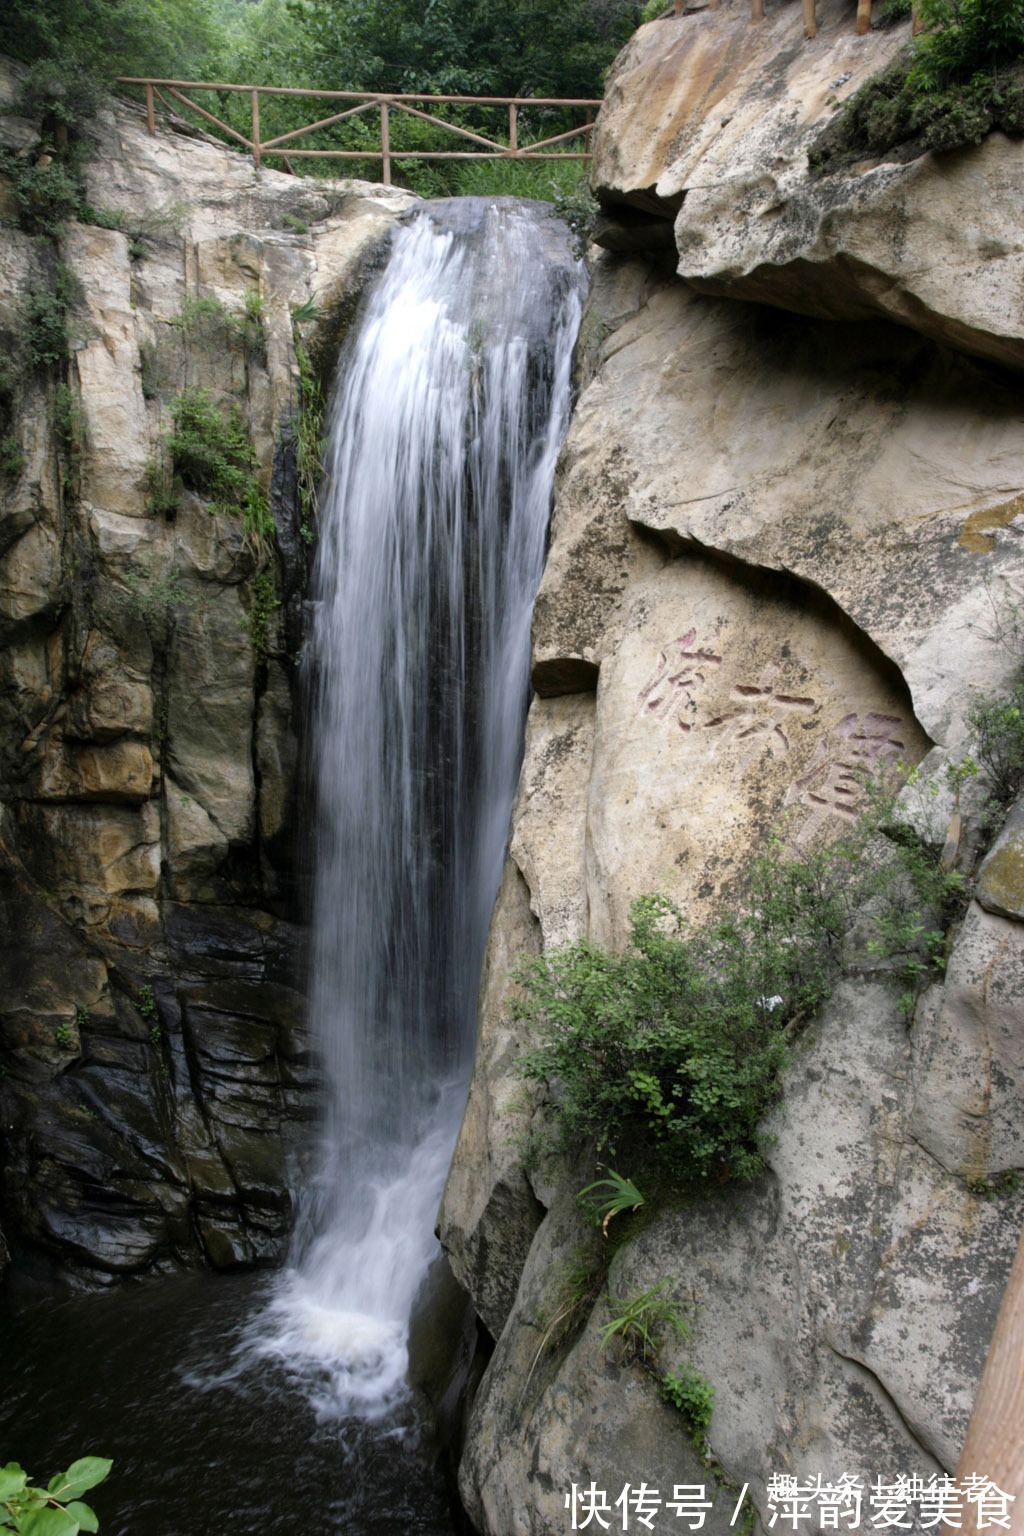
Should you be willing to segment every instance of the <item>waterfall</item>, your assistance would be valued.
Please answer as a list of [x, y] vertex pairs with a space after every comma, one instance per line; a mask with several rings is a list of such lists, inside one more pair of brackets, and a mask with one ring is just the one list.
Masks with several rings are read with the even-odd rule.
[[317, 809], [313, 1012], [331, 1090], [321, 1169], [302, 1211], [292, 1263], [275, 1298], [264, 1348], [306, 1381], [321, 1413], [379, 1418], [404, 1395], [409, 1309], [437, 1248], [433, 1225], [465, 1095], [484, 942], [502, 864], [527, 702], [530, 614], [542, 565], [555, 460], [568, 417], [571, 351], [580, 315], [582, 272], [569, 251], [567, 233], [544, 206], [504, 200], [462, 199], [424, 205], [395, 230], [389, 262], [373, 287], [342, 362], [332, 412], [314, 591], [313, 680]]

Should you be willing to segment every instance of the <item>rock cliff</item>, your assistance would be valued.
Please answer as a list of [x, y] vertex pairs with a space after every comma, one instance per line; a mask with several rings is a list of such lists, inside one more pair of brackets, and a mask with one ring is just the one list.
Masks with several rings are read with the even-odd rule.
[[[0, 481], [0, 879], [2, 1228], [24, 1258], [91, 1281], [203, 1259], [223, 1267], [279, 1255], [289, 1227], [291, 1165], [317, 1102], [317, 1081], [305, 1027], [302, 862], [296, 810], [302, 787], [299, 651], [305, 578], [316, 529], [301, 493], [300, 361], [308, 385], [329, 367], [361, 284], [407, 195], [356, 183], [308, 182], [252, 166], [196, 132], [146, 131], [144, 115], [126, 104], [90, 122], [86, 191], [94, 223], [70, 220], [53, 239], [19, 229], [11, 180], [1, 180], [0, 334], [3, 338], [3, 477]], [[187, 431], [183, 399], [236, 429], [243, 494], [218, 503], [173, 437]], [[44, 153], [37, 124], [18, 117], [15, 75], [4, 77], [0, 140], [30, 164]], [[58, 313], [66, 338], [47, 348], [40, 324]]]
[[[806, 152], [837, 106], [906, 41], [910, 24], [856, 38], [850, 4], [819, 0], [819, 37], [804, 42], [799, 6], [783, 2], [755, 27], [742, 0], [642, 26], [613, 69], [598, 126], [593, 181], [603, 207], [592, 294], [580, 343], [580, 398], [560, 462], [550, 552], [533, 623], [535, 689], [508, 859], [485, 962], [474, 1081], [441, 1212], [441, 1241], [496, 1345], [471, 1413], [460, 1486], [472, 1519], [491, 1536], [567, 1529], [566, 1493], [594, 1482], [614, 1500], [625, 1485], [706, 1484], [715, 1502], [705, 1529], [725, 1532], [743, 1484], [763, 1528], [772, 1473], [808, 1480], [953, 1473], [1024, 1213], [1023, 937], [1014, 821], [986, 863], [946, 964], [907, 1025], [879, 963], [854, 934], [843, 983], [792, 1052], [763, 1177], [753, 1185], [655, 1214], [616, 1256], [580, 1332], [554, 1349], [542, 1345], [570, 1262], [599, 1268], [601, 1244], [572, 1201], [594, 1164], [541, 1175], [524, 1167], [522, 1145], [534, 1108], [513, 1063], [526, 1042], [509, 1009], [511, 962], [582, 935], [621, 948], [632, 898], [662, 890], [697, 922], [720, 911], [776, 828], [794, 849], [813, 848], [857, 814], [858, 770], [918, 762], [936, 793], [904, 790], [904, 809], [933, 848], [943, 847], [954, 806], [942, 768], [964, 752], [965, 713], [976, 690], [1007, 683], [1024, 580], [1020, 546], [1024, 453], [1018, 370], [1024, 357], [1019, 210], [1024, 150], [999, 136], [967, 150], [810, 177]], [[670, 1279], [690, 1318], [691, 1340], [664, 1345], [659, 1370], [694, 1367], [716, 1390], [706, 1460], [642, 1363], [600, 1343], [612, 1299], [639, 1294]]]

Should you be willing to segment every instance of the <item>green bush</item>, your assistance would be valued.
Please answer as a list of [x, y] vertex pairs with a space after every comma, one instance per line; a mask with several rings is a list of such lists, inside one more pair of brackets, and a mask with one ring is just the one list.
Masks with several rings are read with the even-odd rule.
[[860, 89], [818, 139], [808, 155], [813, 172], [840, 168], [865, 155], [893, 155], [906, 159], [930, 149], [940, 151], [980, 142], [993, 128], [1021, 137], [1024, 129], [1024, 0], [921, 0], [926, 29], [899, 57]]
[[71, 314], [81, 295], [80, 285], [72, 269], [58, 262], [50, 284], [31, 283], [22, 301], [21, 328], [30, 364], [34, 369], [61, 368], [69, 359], [72, 336]]
[[794, 1009], [773, 1002], [788, 982], [802, 998], [823, 996], [825, 972], [811, 959], [806, 976], [793, 976], [792, 955], [774, 941], [770, 915], [763, 928], [753, 919], [720, 922], [704, 932], [690, 931], [680, 910], [663, 896], [638, 899], [631, 910], [629, 947], [619, 956], [584, 941], [527, 962], [516, 972], [520, 990], [512, 1011], [540, 1040], [518, 1063], [523, 1077], [554, 1086], [559, 1146], [567, 1151], [592, 1136], [599, 1152], [614, 1154], [622, 1148], [656, 1157], [678, 1177], [699, 1182], [726, 1177], [749, 1178], [760, 1170], [756, 1128], [777, 1095], [776, 1081], [785, 1058], [784, 1029]]
[[31, 234], [55, 237], [70, 219], [77, 218], [83, 207], [83, 183], [76, 167], [54, 157], [48, 164], [35, 164], [8, 150], [0, 151], [0, 172], [9, 184], [19, 227]]
[[272, 612], [280, 606], [274, 569], [267, 564], [256, 573], [251, 585], [251, 607], [242, 622], [249, 634], [257, 662], [262, 663], [267, 659], [270, 649], [270, 625]]
[[175, 470], [188, 488], [211, 501], [214, 511], [244, 512], [254, 482], [256, 463], [243, 415], [238, 403], [234, 402], [224, 411], [207, 390], [198, 386], [189, 386], [170, 405], [174, 429], [167, 439]]
[[715, 1389], [704, 1377], [690, 1367], [684, 1367], [680, 1375], [666, 1374], [661, 1379], [661, 1392], [663, 1397], [681, 1413], [693, 1433], [702, 1439], [710, 1427], [714, 1404]]
[[646, 1362], [656, 1352], [658, 1336], [670, 1328], [682, 1339], [688, 1338], [689, 1330], [685, 1317], [672, 1300], [674, 1281], [665, 1278], [645, 1292], [632, 1294], [624, 1298], [608, 1298], [614, 1315], [601, 1329], [601, 1347], [605, 1348], [613, 1337], [620, 1337], [628, 1352]]
[[912, 87], [920, 94], [942, 89], [954, 82], [970, 80], [981, 73], [991, 76], [1001, 64], [1021, 57], [1024, 52], [1024, 0], [921, 0], [921, 13], [925, 28], [915, 44], [910, 78]]
[[796, 859], [776, 847], [754, 865], [749, 893], [736, 912], [701, 930], [691, 929], [678, 907], [662, 895], [642, 896], [631, 908], [628, 948], [620, 955], [583, 941], [524, 962], [517, 969], [513, 1016], [527, 1026], [532, 1043], [517, 1063], [522, 1077], [547, 1087], [555, 1124], [552, 1151], [571, 1154], [590, 1138], [600, 1155], [628, 1155], [692, 1186], [754, 1177], [762, 1168], [759, 1125], [775, 1101], [789, 1036], [825, 1001], [843, 968], [844, 944], [858, 916], [867, 913], [872, 936], [866, 950], [890, 975], [904, 1010], [911, 1013], [921, 989], [945, 964], [946, 932], [963, 906], [965, 883], [960, 872], [942, 868], [938, 855], [894, 815], [894, 800], [868, 790], [868, 812], [849, 834]]
[[1018, 667], [1012, 682], [1010, 695], [1006, 697], [985, 693], [978, 695], [969, 707], [967, 718], [972, 737], [971, 767], [976, 765], [983, 776], [997, 815], [1005, 811], [1024, 786], [1024, 667]]
[[20, 477], [24, 467], [25, 459], [19, 439], [14, 433], [7, 433], [0, 437], [0, 480], [9, 485], [15, 484]]

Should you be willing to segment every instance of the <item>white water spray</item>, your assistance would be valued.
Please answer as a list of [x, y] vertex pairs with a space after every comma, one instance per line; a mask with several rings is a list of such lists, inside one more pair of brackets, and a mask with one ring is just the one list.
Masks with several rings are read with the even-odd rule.
[[570, 357], [580, 312], [581, 272], [568, 251], [566, 232], [536, 205], [467, 199], [427, 206], [396, 231], [390, 263], [374, 289], [340, 375], [334, 406], [316, 578], [314, 735], [319, 796], [313, 1005], [332, 1096], [321, 1172], [302, 1216], [294, 1260], [258, 1333], [257, 1349], [303, 1379], [320, 1413], [379, 1418], [405, 1393], [409, 1309], [437, 1248], [432, 1228], [461, 1112], [474, 1035], [476, 994], [488, 921], [498, 883], [520, 754], [528, 680], [530, 614], [542, 564], [555, 459], [568, 419]]

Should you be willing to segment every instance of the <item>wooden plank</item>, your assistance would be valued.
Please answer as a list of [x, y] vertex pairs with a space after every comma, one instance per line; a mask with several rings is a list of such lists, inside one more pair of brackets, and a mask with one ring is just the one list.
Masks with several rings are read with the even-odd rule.
[[[1024, 1514], [1024, 1237], [1022, 1233], [990, 1347], [955, 1480], [962, 1489], [965, 1478], [976, 1475], [995, 1484], [1001, 1491], [1014, 1496], [1015, 1502], [1009, 1506], [1010, 1528], [1016, 1530]], [[979, 1529], [979, 1504], [965, 1500], [959, 1536], [975, 1536]], [[989, 1521], [984, 1528], [989, 1531], [1002, 1529]]]
[[255, 167], [258, 171], [261, 163], [260, 146], [259, 99], [259, 92], [254, 88], [251, 99], [252, 121], [252, 149]]
[[391, 169], [389, 131], [389, 103], [381, 100], [380, 111], [383, 181], [384, 185], [391, 185]]
[[168, 86], [167, 88], [171, 96], [180, 101], [208, 121], [219, 127], [241, 143], [247, 149], [252, 151], [254, 147], [251, 141], [213, 115], [190, 100], [175, 88]]
[[155, 134], [154, 90], [153, 84], [146, 84], [146, 101], [147, 123], [149, 134]]
[[814, 38], [817, 34], [818, 29], [817, 25], [815, 0], [802, 0], [804, 31], [804, 37], [808, 39]]
[[858, 0], [856, 35], [864, 35], [871, 30], [871, 20], [872, 0]]
[[[476, 151], [406, 151], [389, 147], [389, 157], [391, 161], [413, 160], [497, 160], [509, 158], [509, 151], [494, 152]], [[365, 160], [381, 160], [384, 154], [379, 150], [333, 150], [293, 149], [289, 152], [291, 158], [311, 158]], [[531, 159], [539, 162], [574, 161], [586, 161], [590, 156], [584, 152], [564, 153], [533, 153], [528, 149], [519, 149], [515, 158], [522, 160]]]
[[336, 123], [373, 109], [377, 105], [377, 101], [367, 101], [326, 118], [319, 120], [304, 127], [290, 131], [263, 143], [262, 147], [264, 154], [273, 146], [281, 145], [310, 132], [334, 125]]
[[576, 128], [524, 146], [523, 149], [535, 151], [591, 131], [594, 124], [585, 124]]
[[504, 152], [507, 147], [484, 136], [453, 124], [448, 123], [429, 114], [409, 106], [399, 98], [393, 98], [390, 103], [405, 114], [425, 121], [456, 135], [462, 136], [496, 150]]

